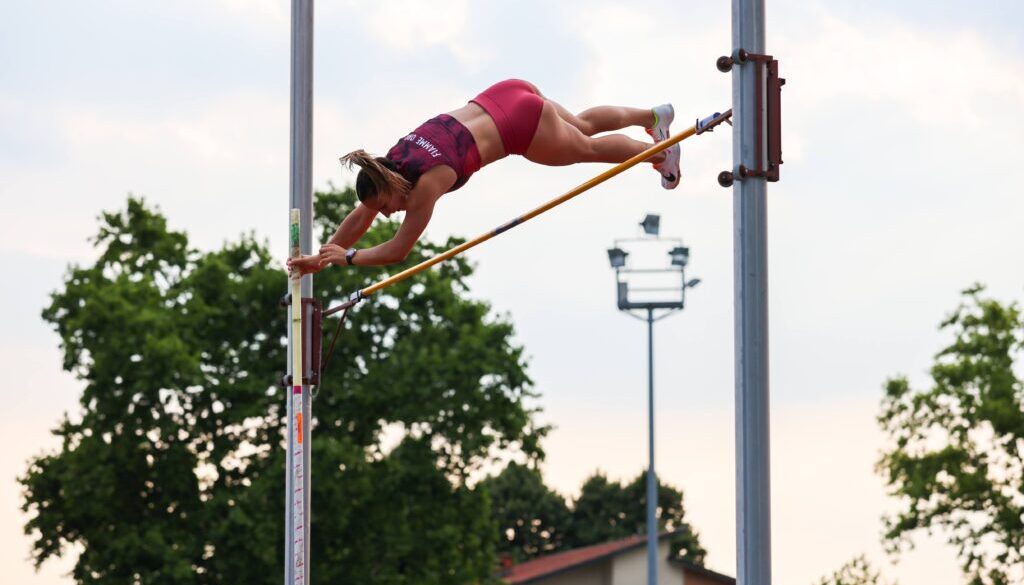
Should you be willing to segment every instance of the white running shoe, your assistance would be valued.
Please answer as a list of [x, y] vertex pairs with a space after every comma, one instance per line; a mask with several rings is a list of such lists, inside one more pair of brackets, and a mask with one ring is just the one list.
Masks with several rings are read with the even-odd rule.
[[664, 189], [673, 189], [677, 187], [680, 181], [681, 174], [680, 167], [680, 160], [681, 150], [679, 144], [675, 144], [664, 151], [666, 157], [664, 161], [653, 166], [661, 175], [661, 182]]
[[645, 129], [647, 132], [657, 143], [670, 137], [670, 126], [674, 119], [674, 109], [671, 104], [667, 103], [651, 109], [655, 117], [654, 125], [650, 128]]

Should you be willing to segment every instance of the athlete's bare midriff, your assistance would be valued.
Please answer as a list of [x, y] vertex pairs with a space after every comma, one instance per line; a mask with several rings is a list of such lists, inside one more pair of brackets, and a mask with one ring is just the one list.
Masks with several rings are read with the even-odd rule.
[[493, 120], [482, 107], [471, 102], [458, 109], [447, 113], [469, 130], [473, 137], [480, 155], [481, 167], [507, 156], [506, 152], [496, 125]]

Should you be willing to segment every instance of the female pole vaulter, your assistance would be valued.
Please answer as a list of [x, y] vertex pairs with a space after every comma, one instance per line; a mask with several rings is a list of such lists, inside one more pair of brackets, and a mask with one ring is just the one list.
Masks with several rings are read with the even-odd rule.
[[[404, 260], [429, 223], [438, 198], [463, 186], [476, 170], [514, 153], [540, 165], [561, 166], [585, 162], [622, 163], [652, 146], [619, 133], [602, 136], [593, 135], [639, 125], [657, 142], [668, 138], [674, 112], [670, 103], [647, 109], [600, 105], [575, 115], [542, 94], [532, 83], [512, 78], [493, 85], [459, 109], [432, 118], [398, 141], [384, 157], [375, 157], [359, 149], [341, 158], [343, 164], [360, 166], [356, 181], [356, 193], [361, 203], [347, 216], [318, 254], [287, 260], [291, 272], [314, 273], [330, 265], [388, 265]], [[369, 228], [378, 213], [388, 217], [399, 210], [407, 212], [394, 238], [380, 245], [358, 250], [353, 246]], [[674, 189], [680, 181], [680, 146], [676, 144], [649, 159], [660, 174], [663, 188]]]

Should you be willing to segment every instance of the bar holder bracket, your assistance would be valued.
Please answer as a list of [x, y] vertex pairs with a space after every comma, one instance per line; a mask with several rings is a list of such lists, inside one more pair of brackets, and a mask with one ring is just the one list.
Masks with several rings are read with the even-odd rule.
[[[302, 337], [303, 367], [302, 380], [307, 384], [314, 386], [319, 385], [321, 369], [322, 321], [323, 313], [321, 301], [317, 299], [307, 297], [302, 299]], [[289, 374], [284, 374], [279, 382], [286, 388], [292, 386], [293, 376]], [[287, 309], [292, 302], [290, 293], [281, 298], [279, 305]]]
[[744, 180], [748, 178], [762, 178], [770, 182], [777, 182], [779, 178], [779, 166], [783, 164], [781, 144], [781, 88], [785, 83], [785, 79], [779, 77], [779, 61], [770, 55], [751, 53], [739, 48], [732, 56], [721, 56], [715, 63], [720, 71], [728, 73], [736, 66], [755, 65], [759, 82], [756, 95], [757, 102], [755, 126], [757, 150], [756, 155], [757, 164], [754, 169], [741, 164], [735, 171], [722, 171], [718, 177], [719, 184], [724, 187], [731, 187], [735, 180]]

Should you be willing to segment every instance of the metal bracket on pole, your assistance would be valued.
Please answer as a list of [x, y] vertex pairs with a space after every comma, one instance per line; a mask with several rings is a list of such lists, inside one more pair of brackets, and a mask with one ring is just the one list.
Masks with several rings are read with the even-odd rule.
[[[302, 379], [305, 384], [314, 385], [319, 385], [321, 368], [322, 322], [323, 311], [321, 302], [317, 299], [309, 298], [302, 298], [302, 335], [303, 367]], [[282, 375], [281, 384], [285, 387], [292, 386], [293, 378], [291, 374]], [[280, 305], [286, 309], [290, 307], [291, 301], [291, 294], [286, 294], [280, 301]]]
[[323, 316], [326, 317], [351, 308], [366, 298], [363, 294], [363, 290], [358, 290], [350, 296], [349, 300], [323, 311]]
[[717, 68], [723, 72], [730, 72], [735, 65], [742, 66], [752, 62], [757, 68], [758, 76], [763, 82], [758, 86], [757, 102], [762, 105], [756, 109], [757, 147], [756, 158], [757, 168], [749, 168], [741, 164], [736, 171], [722, 171], [717, 178], [722, 187], [731, 187], [734, 181], [749, 178], [763, 178], [771, 182], [779, 181], [779, 167], [783, 162], [781, 154], [781, 88], [785, 83], [785, 79], [779, 77], [778, 60], [769, 55], [750, 53], [740, 48], [732, 56], [721, 56], [716, 62]]
[[732, 113], [731, 109], [723, 113], [716, 112], [702, 120], [699, 119], [695, 121], [695, 134], [699, 135], [705, 132], [712, 132], [716, 126], [724, 122], [728, 123], [731, 127], [732, 123], [731, 119]]

